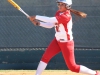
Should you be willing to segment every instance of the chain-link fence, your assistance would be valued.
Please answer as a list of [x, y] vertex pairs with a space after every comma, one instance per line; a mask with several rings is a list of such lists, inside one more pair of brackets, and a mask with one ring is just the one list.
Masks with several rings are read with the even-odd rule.
[[[0, 47], [47, 47], [50, 42], [54, 37], [54, 29], [47, 29], [40, 27], [36, 27], [20, 12], [10, 5], [7, 1], [8, 0], [0, 0]], [[88, 14], [87, 18], [85, 19], [79, 19], [77, 22], [75, 19], [75, 23], [73, 25], [73, 32], [75, 43], [75, 47], [92, 48], [100, 48], [100, 41], [99, 43], [100, 37], [99, 31], [100, 27], [100, 8], [100, 1], [98, 0], [84, 0], [82, 1], [78, 0], [73, 0], [73, 4], [72, 8], [82, 11]], [[33, 0], [15, 0], [22, 8], [25, 11], [30, 15], [39, 15], [54, 16], [56, 11], [57, 11], [56, 1], [54, 0]], [[75, 17], [74, 15], [73, 18]]]
[[[0, 0], [0, 62], [1, 64], [0, 65], [1, 69], [36, 69], [38, 63], [45, 49], [49, 45], [50, 41], [54, 38], [54, 34], [55, 34], [54, 28], [50, 29], [46, 29], [41, 27], [35, 26], [19, 11], [17, 10], [5, 0]], [[79, 18], [77, 21], [77, 19], [74, 15], [73, 18], [73, 23], [74, 21], [73, 28], [73, 34], [75, 42], [75, 46], [76, 50], [75, 49], [76, 60], [78, 64], [82, 64], [85, 65], [90, 68], [95, 69], [100, 69], [99, 65], [100, 61], [99, 58], [100, 60], [99, 52], [100, 54], [99, 48], [100, 50], [100, 33], [99, 35], [100, 29], [100, 1], [98, 0], [73, 0], [73, 3], [72, 8], [78, 10], [82, 11], [88, 14], [87, 18], [83, 19]], [[28, 13], [30, 15], [39, 15], [54, 16], [56, 11], [57, 11], [56, 0], [13, 0], [20, 5], [22, 9]], [[64, 62], [61, 56], [61, 54], [58, 55], [58, 57], [54, 57], [51, 61], [47, 68], [52, 69], [52, 65], [53, 67], [53, 69], [66, 69]]]

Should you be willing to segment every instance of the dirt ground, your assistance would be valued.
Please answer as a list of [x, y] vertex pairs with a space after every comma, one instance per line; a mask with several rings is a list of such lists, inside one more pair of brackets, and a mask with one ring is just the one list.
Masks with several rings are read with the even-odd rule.
[[[33, 70], [0, 70], [0, 75], [35, 75], [35, 72], [37, 71]], [[43, 71], [42, 75], [85, 75], [87, 74], [82, 74], [76, 73], [66, 70], [47, 70]]]

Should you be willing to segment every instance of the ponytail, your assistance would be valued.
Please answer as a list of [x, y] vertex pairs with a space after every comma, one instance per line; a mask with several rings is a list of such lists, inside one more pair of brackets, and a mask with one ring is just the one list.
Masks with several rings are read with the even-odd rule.
[[80, 17], [85, 18], [87, 17], [87, 14], [83, 12], [76, 10], [70, 8], [69, 10], [74, 14]]

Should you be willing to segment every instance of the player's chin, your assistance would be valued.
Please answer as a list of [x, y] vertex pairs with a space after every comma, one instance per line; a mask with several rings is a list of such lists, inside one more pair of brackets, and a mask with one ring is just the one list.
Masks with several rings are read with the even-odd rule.
[[58, 10], [62, 12], [64, 10], [60, 9]]

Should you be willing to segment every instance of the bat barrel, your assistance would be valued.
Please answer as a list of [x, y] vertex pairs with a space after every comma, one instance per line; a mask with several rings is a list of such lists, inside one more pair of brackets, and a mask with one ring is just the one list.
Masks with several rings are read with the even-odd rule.
[[16, 9], [20, 10], [20, 6], [17, 4], [12, 0], [8, 0], [9, 3], [13, 5]]
[[29, 18], [30, 17], [27, 13], [23, 11], [19, 5], [12, 0], [9, 0], [7, 1], [17, 9], [20, 11]]

